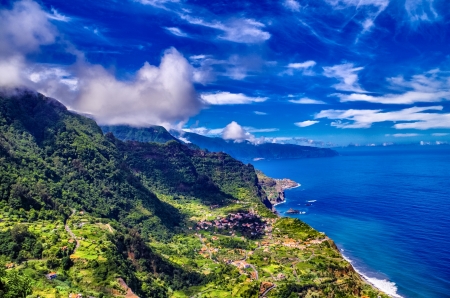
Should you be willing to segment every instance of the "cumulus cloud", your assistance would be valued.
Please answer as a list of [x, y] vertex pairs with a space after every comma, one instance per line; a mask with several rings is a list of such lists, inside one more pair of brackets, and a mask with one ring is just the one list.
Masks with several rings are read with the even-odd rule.
[[300, 5], [296, 0], [286, 0], [283, 2], [283, 6], [288, 9], [292, 11], [296, 12], [300, 11], [301, 6]]
[[449, 84], [450, 80], [450, 76], [448, 72], [445, 72], [435, 69], [419, 75], [412, 76], [408, 81], [402, 76], [388, 78], [389, 88], [403, 92], [401, 93], [390, 93], [380, 96], [376, 96], [365, 94], [334, 94], [339, 97], [341, 102], [361, 101], [384, 104], [413, 104], [419, 102], [437, 102], [445, 100], [450, 100], [450, 88]]
[[145, 126], [151, 124], [170, 126], [174, 123], [186, 121], [190, 117], [198, 113], [202, 106], [201, 102], [193, 86], [192, 68], [185, 58], [176, 50], [172, 48], [166, 51], [161, 60], [159, 67], [145, 63], [132, 80], [126, 81], [118, 80], [115, 76], [99, 65], [79, 65], [78, 70], [78, 95], [73, 107], [77, 110], [93, 114], [96, 120], [103, 124], [128, 124], [138, 126]]
[[94, 65], [85, 61], [83, 53], [73, 49], [67, 51], [76, 56], [78, 60], [74, 65], [64, 66], [31, 63], [26, 60], [27, 54], [38, 52], [41, 46], [55, 43], [58, 33], [49, 20], [68, 21], [54, 9], [51, 14], [45, 11], [35, 2], [28, 0], [23, 0], [14, 3], [11, 9], [0, 10], [0, 79], [0, 86], [13, 87], [25, 86], [62, 101], [73, 110], [90, 114], [101, 124], [127, 124], [137, 126], [146, 126], [152, 124], [160, 124], [168, 127], [183, 123], [190, 117], [198, 113], [204, 104], [193, 87], [193, 68], [183, 56], [175, 49], [170, 49], [165, 52], [158, 67], [147, 63], [127, 80], [120, 80], [110, 71], [99, 65]]
[[258, 128], [247, 126], [243, 126], [239, 125], [236, 121], [233, 121], [223, 128], [213, 128], [199, 127], [183, 128], [182, 130], [185, 132], [189, 132], [198, 134], [206, 136], [215, 137], [219, 136], [226, 140], [232, 140], [237, 142], [248, 141], [255, 144], [260, 144], [268, 141], [273, 138], [258, 137], [260, 138], [255, 137], [252, 133], [256, 133], [275, 132], [280, 130], [277, 128]]
[[305, 120], [307, 121], [293, 123], [297, 126], [300, 127], [306, 127], [311, 126], [315, 124], [319, 123], [319, 121], [311, 120]]
[[26, 73], [28, 66], [26, 55], [38, 51], [42, 45], [49, 45], [55, 42], [58, 33], [54, 26], [49, 22], [47, 13], [35, 2], [28, 0], [16, 1], [10, 9], [5, 8], [0, 10], [0, 86], [8, 87], [19, 86], [25, 86], [29, 84]]
[[393, 127], [397, 129], [415, 129], [422, 130], [440, 128], [450, 128], [450, 113], [438, 113], [443, 110], [443, 106], [430, 106], [428, 107], [414, 107], [396, 111], [385, 112], [382, 110], [358, 110], [354, 109], [346, 110], [322, 110], [314, 117], [317, 119], [325, 118], [334, 120], [331, 125], [338, 128], [370, 128], [373, 123], [390, 122], [394, 122]]
[[216, 105], [224, 105], [245, 104], [249, 104], [255, 102], [264, 102], [268, 97], [249, 97], [242, 93], [219, 92], [217, 93], [205, 93], [201, 95], [202, 100], [207, 104]]
[[289, 100], [289, 102], [297, 104], [326, 104], [326, 102], [319, 100], [312, 99], [308, 98], [304, 97], [306, 98], [303, 98], [296, 100], [293, 99]]
[[233, 140], [236, 142], [241, 142], [246, 140], [253, 139], [254, 137], [235, 121], [233, 121], [225, 127], [222, 133], [222, 138], [226, 140]]
[[14, 3], [11, 10], [6, 9], [0, 10], [0, 41], [0, 54], [2, 58], [9, 56], [15, 56], [19, 54], [27, 54], [38, 50], [40, 46], [54, 43], [57, 33], [57, 29], [48, 21], [48, 15], [37, 3], [30, 0], [23, 0]]
[[366, 93], [366, 91], [360, 87], [358, 80], [358, 72], [364, 69], [363, 67], [356, 67], [351, 63], [347, 63], [345, 64], [337, 65], [330, 67], [324, 67], [324, 75], [329, 78], [338, 79], [339, 83], [332, 86], [337, 90], [355, 92], [362, 93]]

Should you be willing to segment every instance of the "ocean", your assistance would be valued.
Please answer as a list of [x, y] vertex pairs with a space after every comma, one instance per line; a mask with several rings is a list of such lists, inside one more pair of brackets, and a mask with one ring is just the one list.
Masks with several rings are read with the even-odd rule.
[[301, 184], [300, 187], [286, 191], [286, 202], [275, 207], [282, 216], [288, 216], [284, 213], [290, 208], [301, 210], [306, 214], [289, 216], [297, 217], [333, 239], [342, 253], [352, 264], [356, 270], [379, 288], [394, 297], [450, 297], [450, 146], [361, 147], [337, 149], [341, 156], [329, 158], [262, 161], [253, 162], [254, 166], [273, 178], [289, 178]]

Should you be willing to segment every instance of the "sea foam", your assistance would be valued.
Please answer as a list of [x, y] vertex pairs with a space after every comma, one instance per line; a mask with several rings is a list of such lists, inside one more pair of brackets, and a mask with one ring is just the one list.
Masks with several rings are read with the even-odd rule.
[[[346, 256], [341, 253], [342, 254], [345, 260], [347, 260], [352, 266], [357, 273], [365, 280], [370, 284], [391, 297], [396, 298], [404, 298], [404, 297], [398, 294], [397, 291], [398, 289], [395, 282], [391, 282], [391, 281], [384, 279], [377, 279], [379, 278], [370, 277], [359, 270], [352, 264], [352, 260], [350, 259]], [[341, 249], [342, 253], [345, 250]]]

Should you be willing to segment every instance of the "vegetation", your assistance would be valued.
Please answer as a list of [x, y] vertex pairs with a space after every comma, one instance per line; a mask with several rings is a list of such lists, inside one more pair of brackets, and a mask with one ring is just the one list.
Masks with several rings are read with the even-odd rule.
[[[81, 293], [85, 296], [102, 297], [200, 297], [256, 297], [268, 288], [261, 285], [274, 285], [266, 295], [273, 297], [287, 297], [303, 294], [333, 297], [337, 295], [355, 296], [380, 294], [365, 284], [342, 257], [329, 239], [298, 220], [277, 217], [266, 207], [271, 207], [251, 165], [246, 165], [223, 153], [210, 153], [187, 147], [174, 140], [163, 144], [119, 141], [110, 132], [104, 135], [94, 121], [72, 113], [56, 101], [31, 92], [21, 92], [14, 95], [0, 95], [0, 297], [66, 297], [71, 293]], [[220, 218], [225, 225], [232, 219], [234, 224], [223, 229], [211, 229], [210, 225]], [[243, 214], [252, 214], [244, 220], [235, 220]]]

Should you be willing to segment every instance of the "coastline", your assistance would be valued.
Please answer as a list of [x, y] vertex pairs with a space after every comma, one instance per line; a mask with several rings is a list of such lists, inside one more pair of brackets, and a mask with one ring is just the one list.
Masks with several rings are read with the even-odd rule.
[[380, 279], [372, 277], [370, 277], [363, 273], [358, 269], [354, 266], [352, 260], [342, 253], [342, 250], [339, 251], [343, 258], [350, 264], [353, 269], [361, 278], [363, 280], [368, 284], [381, 291], [390, 297], [395, 298], [404, 298], [404, 297], [397, 294], [397, 287], [395, 283], [385, 279]]
[[[283, 188], [283, 192], [285, 190], [297, 188], [301, 186], [301, 184], [297, 182], [296, 181], [297, 185], [295, 186]], [[278, 205], [285, 203], [287, 201], [286, 198], [286, 196], [283, 201], [273, 204], [272, 207], [273, 208]]]
[[[381, 280], [382, 279], [372, 278], [363, 273], [353, 265], [352, 260], [346, 256], [344, 254], [340, 248], [338, 250], [340, 254], [350, 265], [353, 269], [360, 277], [364, 282], [384, 293], [390, 297], [395, 298], [405, 298], [397, 294], [397, 288], [395, 283], [385, 279]], [[279, 203], [273, 204], [273, 207], [278, 214], [281, 214], [280, 211], [275, 209], [275, 207], [281, 204], [286, 203], [287, 199], [285, 196], [285, 199]], [[297, 186], [284, 188], [283, 190], [298, 188], [301, 184], [297, 182]]]

